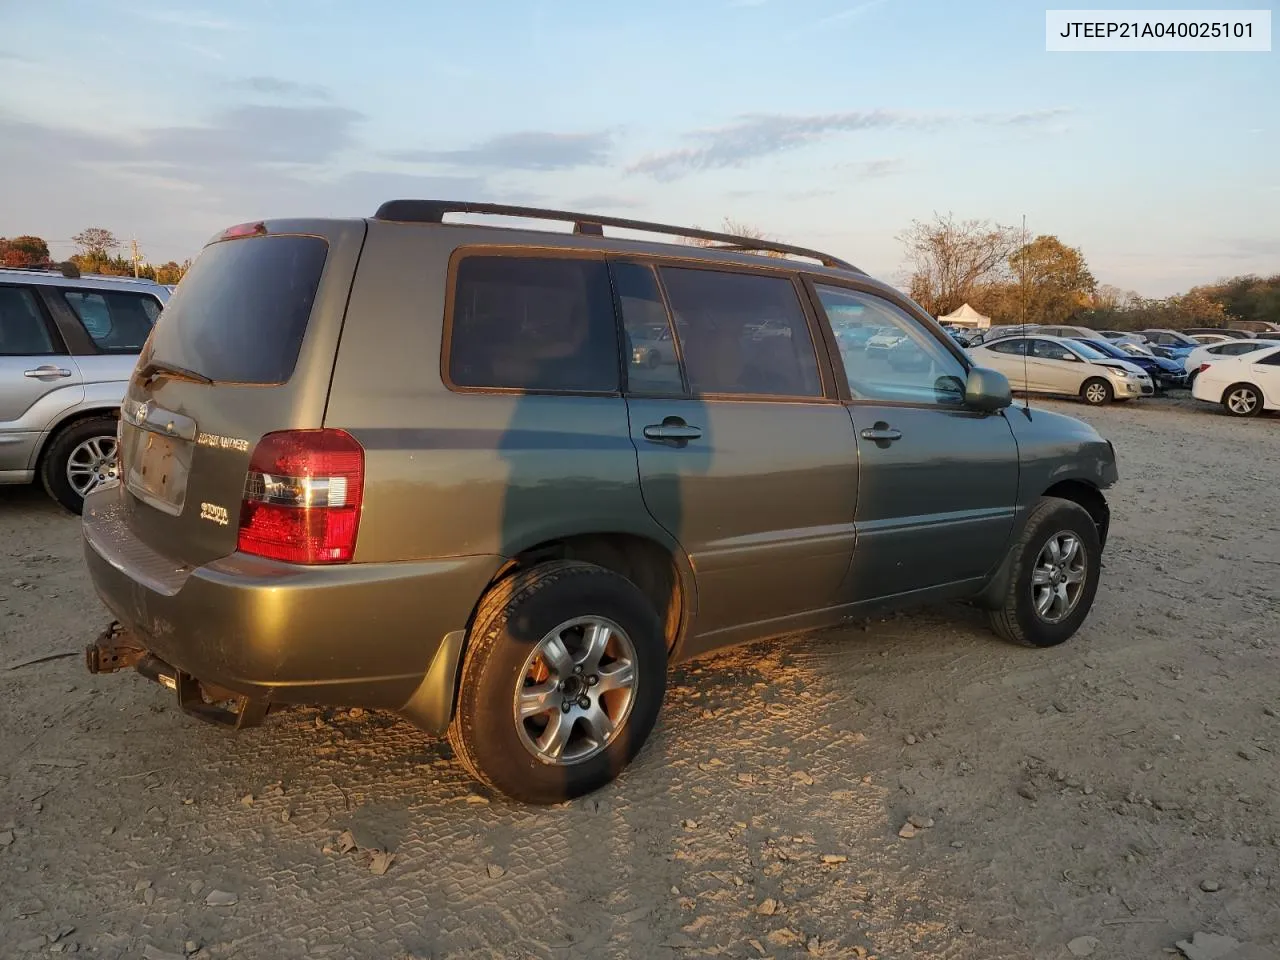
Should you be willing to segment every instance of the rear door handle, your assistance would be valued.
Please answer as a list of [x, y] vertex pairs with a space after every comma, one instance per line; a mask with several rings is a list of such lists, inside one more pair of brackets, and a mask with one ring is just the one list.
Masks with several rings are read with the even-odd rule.
[[668, 417], [660, 424], [648, 425], [643, 428], [643, 434], [646, 439], [657, 442], [676, 443], [682, 443], [692, 440], [701, 438], [702, 434], [701, 428], [687, 424], [682, 419], [674, 417]]
[[41, 379], [66, 378], [72, 375], [69, 369], [56, 367], [49, 365], [45, 365], [38, 368], [24, 371], [25, 378]]
[[884, 423], [877, 423], [873, 427], [864, 429], [859, 433], [863, 439], [880, 442], [891, 442], [900, 439], [902, 435], [901, 431], [891, 427]]

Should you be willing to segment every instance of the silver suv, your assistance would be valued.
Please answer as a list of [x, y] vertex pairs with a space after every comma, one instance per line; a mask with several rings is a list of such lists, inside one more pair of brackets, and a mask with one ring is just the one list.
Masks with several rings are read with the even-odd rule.
[[50, 495], [70, 511], [80, 512], [86, 494], [116, 474], [116, 439], [119, 407], [138, 355], [170, 293], [164, 286], [149, 281], [115, 277], [81, 276], [70, 263], [59, 270], [0, 269], [0, 484], [30, 483], [38, 477]]

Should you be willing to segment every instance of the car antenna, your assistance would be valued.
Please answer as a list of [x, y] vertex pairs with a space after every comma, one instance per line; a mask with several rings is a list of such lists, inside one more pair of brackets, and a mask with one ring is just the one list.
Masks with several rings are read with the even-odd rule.
[[[1024, 379], [1024, 415], [1028, 420], [1032, 420], [1030, 402], [1029, 378], [1027, 352], [1031, 348], [1032, 342], [1027, 336], [1026, 274], [1025, 276], [1026, 266], [1024, 262], [1020, 283], [1022, 323]], [[1024, 212], [1022, 219], [1021, 241], [1024, 249], [1027, 245], [1026, 216]]]

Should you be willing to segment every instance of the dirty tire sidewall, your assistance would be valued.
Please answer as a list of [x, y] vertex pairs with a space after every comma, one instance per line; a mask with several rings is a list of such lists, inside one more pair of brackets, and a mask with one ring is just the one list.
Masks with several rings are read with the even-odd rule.
[[48, 444], [41, 462], [40, 479], [47, 493], [67, 510], [75, 514], [82, 513], [84, 501], [68, 481], [66, 473], [68, 459], [77, 446], [94, 437], [116, 437], [118, 423], [114, 417], [102, 416], [81, 420], [61, 429]]
[[[991, 624], [996, 633], [1007, 640], [1035, 647], [1050, 647], [1063, 643], [1076, 633], [1089, 614], [1098, 589], [1101, 567], [1101, 547], [1097, 528], [1088, 512], [1072, 501], [1043, 496], [1033, 508], [1024, 531], [1013, 547], [1013, 564], [1007, 590], [1000, 607], [990, 612]], [[1067, 529], [1077, 535], [1087, 554], [1085, 587], [1075, 608], [1069, 616], [1057, 623], [1047, 623], [1036, 614], [1032, 597], [1031, 580], [1038, 556], [1051, 536]]]
[[[485, 785], [520, 801], [538, 804], [555, 804], [593, 791], [616, 778], [641, 749], [657, 719], [665, 693], [667, 656], [664, 633], [656, 611], [637, 587], [622, 576], [592, 564], [557, 560], [517, 574], [495, 586], [482, 602], [470, 634], [459, 685], [456, 713], [448, 735], [463, 764]], [[636, 653], [636, 689], [630, 713], [614, 740], [600, 753], [578, 764], [553, 765], [538, 759], [522, 743], [512, 712], [517, 681], [531, 651], [549, 631], [569, 619], [596, 614], [618, 623], [630, 637]]]

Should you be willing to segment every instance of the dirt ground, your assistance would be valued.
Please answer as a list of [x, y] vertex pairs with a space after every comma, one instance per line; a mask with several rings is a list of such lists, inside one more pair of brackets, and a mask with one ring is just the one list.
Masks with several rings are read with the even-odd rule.
[[[1239, 423], [1189, 400], [1156, 400], [1088, 412], [1076, 404], [1041, 404], [1085, 417], [1116, 443], [1122, 480], [1111, 494], [1114, 519], [1098, 601], [1083, 631], [1064, 647], [1040, 652], [997, 642], [974, 609], [950, 606], [812, 637], [739, 649], [676, 671], [660, 727], [635, 765], [610, 789], [556, 809], [528, 809], [477, 794], [446, 748], [389, 716], [305, 709], [273, 714], [265, 726], [235, 736], [183, 716], [167, 692], [132, 673], [90, 677], [77, 653], [107, 621], [81, 568], [77, 524], [34, 490], [0, 490], [0, 956], [308, 958], [795, 956], [909, 958], [1159, 958], [1197, 930], [1227, 935], [1246, 945], [1232, 957], [1280, 957], [1280, 418]], [[14, 663], [67, 650], [77, 656], [13, 669]], [[395, 854], [384, 874], [370, 869], [377, 850]], [[912, 816], [922, 827], [898, 835]]]

